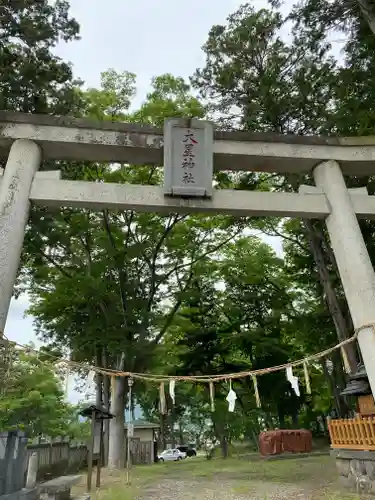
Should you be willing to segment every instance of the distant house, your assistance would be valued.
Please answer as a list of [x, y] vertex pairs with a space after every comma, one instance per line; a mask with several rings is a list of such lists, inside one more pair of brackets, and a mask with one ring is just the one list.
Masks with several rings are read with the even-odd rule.
[[131, 439], [131, 455], [133, 463], [144, 464], [150, 464], [154, 463], [157, 449], [156, 442], [156, 432], [160, 429], [159, 425], [140, 419], [125, 423], [125, 430], [126, 444], [127, 442], [128, 424], [132, 425], [133, 429], [133, 436]]

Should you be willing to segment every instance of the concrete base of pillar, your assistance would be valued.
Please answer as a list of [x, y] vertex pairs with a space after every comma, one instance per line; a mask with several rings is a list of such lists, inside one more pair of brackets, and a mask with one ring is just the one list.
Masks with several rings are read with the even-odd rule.
[[349, 492], [354, 492], [358, 494], [368, 494], [375, 495], [375, 451], [359, 451], [344, 449], [336, 449], [331, 451], [331, 455], [335, 458], [336, 465], [339, 476], [339, 480], [342, 487]]

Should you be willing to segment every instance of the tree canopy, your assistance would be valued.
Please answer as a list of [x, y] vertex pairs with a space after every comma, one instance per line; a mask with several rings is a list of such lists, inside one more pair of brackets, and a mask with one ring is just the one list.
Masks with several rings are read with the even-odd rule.
[[[31, 208], [16, 293], [28, 292], [37, 333], [55, 350], [68, 350], [74, 360], [111, 369], [170, 375], [218, 375], [284, 364], [322, 350], [352, 335], [352, 322], [325, 227], [321, 221], [236, 218], [220, 215], [215, 216], [142, 213], [130, 211]], [[137, 85], [135, 73], [110, 69], [102, 73], [100, 88], [86, 88], [73, 79], [71, 65], [52, 54], [55, 41], [77, 39], [80, 27], [69, 15], [68, 2], [32, 1], [22, 8], [12, 1], [6, 8], [0, 43], [0, 61], [4, 70], [0, 78], [0, 106], [8, 110], [80, 116], [97, 120], [126, 121], [161, 126], [166, 117], [210, 118], [218, 128], [283, 134], [372, 135], [375, 121], [374, 66], [375, 29], [372, 11], [363, 0], [349, 4], [304, 0], [283, 15], [278, 1], [258, 10], [248, 2], [228, 17], [226, 24], [213, 26], [202, 49], [206, 63], [187, 80], [171, 74], [155, 75], [143, 104], [133, 107]], [[245, 439], [255, 440], [262, 427], [306, 426], [318, 432], [323, 417], [333, 409], [342, 416], [350, 412], [350, 403], [339, 395], [346, 378], [339, 352], [334, 354], [330, 363], [318, 362], [310, 367], [313, 391], [310, 396], [302, 386], [300, 398], [295, 395], [283, 371], [258, 377], [262, 408], [258, 407], [251, 378], [232, 383], [238, 398], [234, 414], [229, 419], [226, 398], [230, 387], [227, 381], [215, 386], [215, 411], [211, 411], [208, 384], [177, 384], [175, 405], [167, 396], [168, 414], [159, 416], [159, 386], [136, 381], [134, 395], [149, 419], [162, 419], [162, 440], [211, 439], [220, 442], [225, 455], [232, 440]], [[58, 402], [49, 432], [66, 429], [67, 415], [51, 365], [29, 358], [14, 365], [14, 396], [0, 415], [3, 428], [11, 427], [21, 414], [31, 434], [39, 433], [54, 400]], [[125, 184], [162, 185], [162, 166], [73, 162], [46, 162], [44, 168], [61, 170], [64, 179]], [[97, 400], [109, 406], [116, 417], [111, 423], [109, 448], [110, 466], [119, 467], [124, 455], [124, 406], [128, 404], [126, 378], [118, 377], [111, 392], [108, 377], [97, 375]], [[217, 188], [278, 191], [296, 191], [301, 183], [312, 184], [311, 176], [219, 172], [214, 179]], [[371, 258], [375, 259], [373, 222], [361, 221], [361, 227]], [[279, 255], [261, 238], [265, 234], [283, 239], [283, 255]], [[350, 187], [365, 186], [374, 193], [374, 179], [352, 177], [346, 180]], [[350, 365], [354, 370], [360, 358], [355, 345], [346, 348]], [[336, 57], [332, 48], [332, 36], [343, 37], [341, 58]], [[292, 33], [287, 41], [281, 34], [286, 27]]]
[[12, 351], [11, 362], [3, 376], [0, 407], [0, 430], [20, 429], [26, 432], [27, 437], [32, 438], [41, 436], [51, 438], [62, 436], [81, 439], [87, 437], [87, 432], [84, 425], [78, 421], [78, 408], [66, 402], [61, 378], [55, 365], [48, 358], [35, 354], [31, 346], [29, 352], [22, 352]]

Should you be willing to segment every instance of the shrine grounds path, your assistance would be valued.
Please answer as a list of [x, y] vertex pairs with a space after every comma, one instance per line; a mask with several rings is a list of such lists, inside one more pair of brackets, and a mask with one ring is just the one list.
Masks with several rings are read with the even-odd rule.
[[[156, 464], [151, 466], [139, 466], [132, 469], [132, 487], [126, 486], [126, 473], [102, 471], [102, 489], [92, 494], [92, 500], [258, 500], [359, 500], [364, 497], [344, 493], [337, 484], [337, 476], [334, 461], [328, 456], [319, 456], [303, 458], [266, 461], [255, 457], [242, 456], [225, 460], [219, 459], [208, 461], [200, 457], [177, 463]], [[76, 491], [80, 493], [84, 491], [83, 485]]]

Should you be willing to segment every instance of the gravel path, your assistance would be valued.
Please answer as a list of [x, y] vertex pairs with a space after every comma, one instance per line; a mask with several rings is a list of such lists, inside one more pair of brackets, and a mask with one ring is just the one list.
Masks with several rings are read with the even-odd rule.
[[135, 500], [238, 500], [280, 500], [307, 500], [311, 498], [309, 493], [292, 485], [280, 485], [273, 483], [255, 482], [245, 486], [240, 483], [216, 478], [211, 481], [205, 480], [191, 481], [166, 479], [161, 481], [156, 485], [150, 486]]

